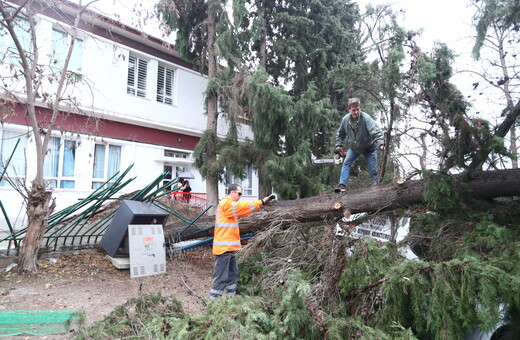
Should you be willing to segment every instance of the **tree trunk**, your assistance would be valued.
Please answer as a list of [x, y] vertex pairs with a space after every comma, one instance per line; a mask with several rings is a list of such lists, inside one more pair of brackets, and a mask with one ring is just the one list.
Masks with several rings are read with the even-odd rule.
[[384, 149], [382, 153], [382, 160], [380, 172], [379, 180], [381, 183], [384, 179], [388, 162], [388, 158], [390, 151], [390, 146], [392, 142], [392, 138], [394, 117], [397, 115], [395, 102], [392, 98], [390, 105], [390, 113], [389, 122], [385, 134], [384, 145]]
[[[509, 111], [505, 118], [500, 125], [496, 128], [494, 136], [499, 137], [505, 137], [510, 130], [512, 126], [514, 126], [517, 120], [520, 115], [520, 99], [513, 108], [509, 110]], [[484, 162], [491, 151], [487, 149], [480, 157], [474, 158], [468, 168], [470, 169], [469, 173], [475, 169], [479, 169]]]
[[[423, 180], [414, 180], [398, 184], [370, 187], [366, 189], [350, 190], [343, 194], [334, 193], [318, 196], [295, 200], [275, 202], [246, 217], [240, 219], [240, 230], [242, 234], [259, 231], [276, 221], [282, 221], [315, 222], [327, 220], [336, 220], [354, 213], [367, 212], [372, 213], [406, 207], [415, 204], [423, 203]], [[520, 195], [520, 170], [506, 170], [479, 172], [472, 177], [468, 184], [474, 198], [485, 199]], [[199, 231], [197, 227], [201, 229], [214, 225], [214, 217], [210, 216], [200, 219], [183, 234], [191, 235], [177, 238], [185, 240], [209, 236], [213, 235], [213, 230]], [[183, 222], [165, 225], [165, 234], [171, 237], [177, 235], [187, 224]]]
[[37, 272], [38, 268], [37, 259], [38, 251], [43, 239], [44, 234], [48, 224], [48, 217], [52, 209], [50, 205], [52, 196], [51, 192], [45, 192], [45, 185], [38, 185], [33, 183], [32, 189], [29, 193], [27, 207], [28, 225], [27, 232], [23, 239], [19, 262], [19, 269], [26, 272]]
[[[214, 47], [216, 36], [216, 19], [217, 21], [215, 10], [212, 6], [209, 6], [208, 11], [208, 18], [207, 23], [208, 37], [206, 46], [208, 55], [208, 77], [210, 83], [217, 78], [217, 63]], [[207, 111], [208, 115], [207, 122], [207, 130], [212, 130], [217, 136], [218, 108], [218, 100], [217, 93], [213, 90], [209, 90], [207, 96]], [[215, 207], [218, 203], [218, 174], [209, 174], [206, 178], [206, 189], [208, 204]], [[217, 157], [216, 153], [206, 155], [206, 165], [209, 167], [217, 161]]]
[[[267, 73], [267, 18], [266, 20], [267, 15], [264, 13], [261, 25], [260, 35], [259, 42], [259, 51], [258, 55], [259, 61], [259, 66], [263, 67]], [[259, 187], [258, 192], [260, 197], [264, 197], [270, 194], [272, 190], [271, 186], [266, 184], [268, 181], [266, 171], [264, 166], [260, 166], [258, 169]], [[264, 7], [264, 3], [262, 1], [260, 11], [266, 12], [268, 10]], [[261, 114], [260, 112], [255, 114]]]
[[[264, 12], [264, 17], [261, 24], [261, 28], [259, 42], [260, 46], [259, 47], [259, 65], [263, 67], [265, 69], [267, 69], [267, 22], [266, 15]], [[261, 8], [262, 12], [267, 10], [265, 8]], [[263, 3], [261, 6], [263, 7]]]
[[512, 155], [512, 168], [517, 170], [518, 166], [518, 150], [516, 141], [517, 137], [516, 132], [516, 126], [517, 125], [513, 124], [510, 129], [510, 152]]

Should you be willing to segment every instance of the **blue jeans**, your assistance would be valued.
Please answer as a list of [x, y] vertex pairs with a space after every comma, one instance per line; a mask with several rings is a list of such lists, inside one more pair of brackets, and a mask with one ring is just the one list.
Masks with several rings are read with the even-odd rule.
[[225, 288], [227, 297], [236, 295], [236, 289], [239, 271], [235, 252], [228, 252], [216, 256], [214, 267], [212, 285], [210, 293], [210, 300], [220, 300]]
[[[347, 185], [351, 167], [353, 163], [360, 155], [355, 152], [349, 148], [346, 154], [343, 164], [340, 177], [340, 185]], [[368, 171], [370, 175], [370, 183], [378, 183], [377, 162], [377, 149], [362, 152], [367, 162]]]

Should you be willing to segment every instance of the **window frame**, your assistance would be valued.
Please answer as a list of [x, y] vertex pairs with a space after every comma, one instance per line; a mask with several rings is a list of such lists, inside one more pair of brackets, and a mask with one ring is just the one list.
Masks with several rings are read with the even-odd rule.
[[241, 186], [243, 191], [243, 195], [248, 196], [253, 196], [253, 169], [252, 165], [248, 164], [244, 171], [244, 177], [242, 180], [240, 177], [229, 174], [225, 175], [226, 182], [226, 187], [232, 184], [237, 184]]
[[173, 159], [171, 160], [174, 161], [176, 159], [182, 160], [186, 160], [190, 158], [190, 154], [186, 152], [182, 152], [168, 149], [165, 149], [164, 152], [164, 157], [168, 157]]
[[[49, 143], [48, 151], [45, 157], [44, 172], [44, 180], [47, 188], [54, 189], [75, 189], [76, 182], [75, 174], [76, 166], [76, 140], [54, 136], [50, 138]], [[66, 168], [67, 164], [71, 164], [71, 163], [65, 161], [67, 149], [72, 151], [73, 155], [72, 159], [72, 169]], [[58, 141], [57, 154], [50, 148], [56, 145], [55, 141]], [[54, 165], [51, 160], [47, 157], [53, 157], [58, 158]], [[64, 175], [65, 172], [69, 172], [71, 170], [72, 175]], [[65, 186], [65, 183], [72, 184], [72, 186]]]
[[253, 118], [247, 111], [243, 110], [243, 111], [238, 113], [236, 119], [237, 123], [244, 125], [246, 125], [252, 127], [253, 125]]
[[[15, 20], [15, 30], [17, 34], [19, 40], [31, 63], [33, 58], [34, 53], [30, 27], [31, 27], [28, 18], [21, 16], [17, 16]], [[0, 55], [3, 55], [5, 59], [9, 63], [13, 63], [20, 62], [20, 56], [11, 35], [2, 27], [0, 30], [0, 41], [3, 41], [0, 44]], [[24, 24], [20, 24], [21, 21]]]
[[[128, 59], [127, 82], [127, 94], [138, 97], [146, 98], [147, 94], [147, 87], [148, 75], [149, 61], [132, 54], [130, 54]], [[131, 66], [133, 61], [133, 68]]]
[[[72, 37], [71, 34], [61, 27], [53, 26], [51, 32], [51, 51], [49, 63], [51, 68], [62, 70], [64, 65], [68, 49], [72, 41]], [[81, 75], [82, 71], [83, 61], [83, 57], [84, 41], [81, 37], [76, 37], [74, 46], [67, 71], [72, 72], [76, 74]], [[66, 42], [63, 45], [63, 51], [58, 51], [55, 49], [57, 42], [65, 38], [66, 38]], [[55, 32], [63, 35], [59, 39], [55, 39]]]
[[[27, 168], [27, 164], [25, 154], [28, 144], [27, 134], [28, 133], [9, 129], [0, 129], [0, 176], [4, 171], [3, 162], [6, 162], [8, 158], [12, 156], [11, 160], [4, 175], [4, 176], [0, 182], [0, 187], [11, 187], [10, 183], [5, 179], [8, 175], [12, 180], [25, 183]], [[14, 141], [15, 135], [19, 135], [20, 141], [16, 149], [16, 152], [13, 154], [14, 147], [17, 143]], [[8, 139], [13, 139], [13, 142], [8, 144], [4, 141]], [[13, 135], [6, 138], [6, 132]], [[9, 151], [6, 147], [10, 147]], [[14, 165], [12, 161], [16, 162]]]
[[[123, 147], [122, 145], [111, 143], [96, 142], [94, 145], [93, 155], [92, 172], [91, 189], [95, 190], [102, 186], [102, 185], [108, 181], [108, 179], [114, 176], [114, 174], [121, 171], [121, 163]], [[96, 169], [97, 159], [96, 161], [97, 147], [100, 146], [104, 147], [102, 177], [96, 177], [96, 171], [101, 169]], [[117, 168], [116, 170], [110, 169], [111, 163], [110, 155], [111, 148], [117, 148], [118, 152], [118, 158], [116, 162]], [[113, 181], [108, 182], [112, 183]]]
[[[163, 64], [159, 64], [157, 68], [157, 76], [156, 97], [156, 101], [164, 104], [171, 105], [175, 105], [175, 94], [176, 74], [177, 74], [176, 70], [167, 66]], [[168, 95], [168, 73], [170, 78], [170, 92]], [[161, 76], [161, 69], [163, 70], [163, 74]]]

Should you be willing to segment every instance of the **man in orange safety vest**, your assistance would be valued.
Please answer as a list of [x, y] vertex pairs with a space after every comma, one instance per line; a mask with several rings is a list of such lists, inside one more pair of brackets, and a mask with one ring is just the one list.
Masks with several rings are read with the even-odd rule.
[[216, 300], [220, 299], [225, 289], [227, 297], [236, 295], [236, 285], [239, 273], [236, 258], [236, 251], [241, 249], [240, 234], [238, 221], [238, 217], [246, 216], [259, 209], [263, 205], [265, 205], [275, 198], [273, 194], [260, 200], [238, 202], [242, 195], [242, 187], [236, 184], [232, 184], [228, 186], [228, 195], [221, 199], [216, 212], [216, 218], [214, 232], [213, 249], [213, 253], [216, 257], [214, 267], [212, 285], [210, 293], [210, 300]]

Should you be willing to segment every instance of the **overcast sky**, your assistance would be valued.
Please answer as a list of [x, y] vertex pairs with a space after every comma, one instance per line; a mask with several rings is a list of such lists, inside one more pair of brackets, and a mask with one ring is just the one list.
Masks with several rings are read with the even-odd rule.
[[403, 9], [405, 13], [404, 25], [406, 29], [416, 30], [424, 28], [422, 42], [432, 45], [436, 41], [446, 42], [448, 46], [466, 44], [470, 43], [469, 35], [474, 35], [471, 25], [472, 9], [467, 7], [468, 2], [463, 0], [438, 0], [432, 1], [410, 0], [357, 0], [362, 12], [368, 3], [372, 3], [373, 5], [390, 3], [394, 5], [396, 9]]
[[[450, 49], [454, 50], [457, 56], [454, 68], [458, 70], [469, 69], [468, 65], [474, 63], [471, 57], [471, 53], [474, 43], [475, 29], [471, 26], [471, 22], [474, 11], [469, 5], [469, 1], [459, 0], [438, 0], [432, 1], [410, 0], [357, 0], [362, 13], [369, 2], [373, 5], [392, 3], [396, 12], [400, 9], [404, 10], [404, 20], [400, 23], [408, 30], [423, 30], [422, 36], [418, 39], [419, 45], [424, 52], [430, 51], [435, 42], [439, 42], [446, 43]], [[462, 92], [468, 94], [470, 91], [473, 80], [468, 80], [468, 74], [456, 74], [452, 79]]]

